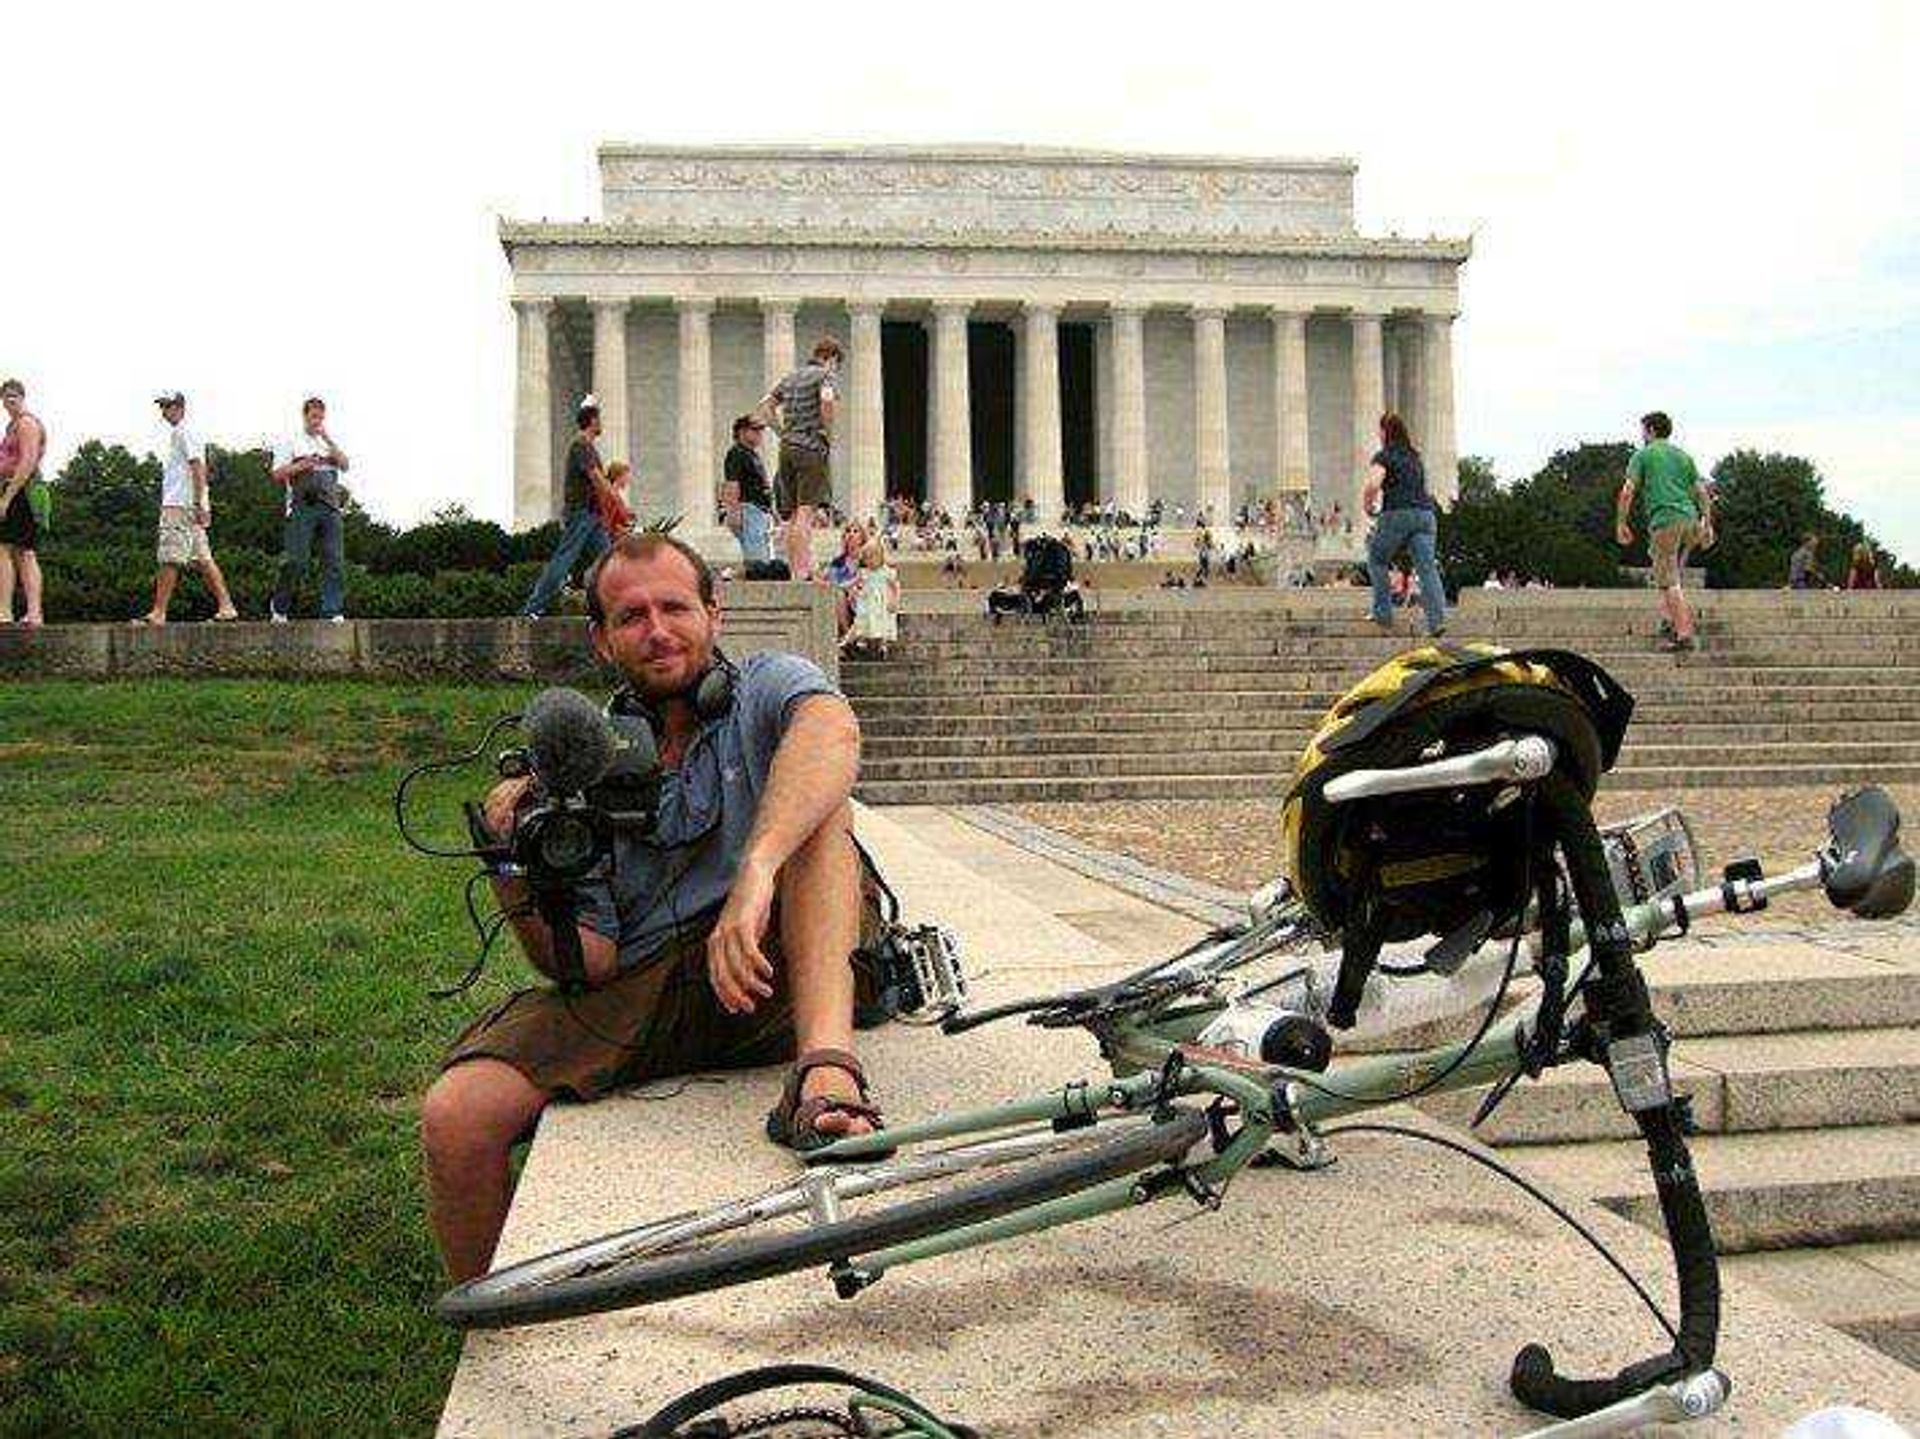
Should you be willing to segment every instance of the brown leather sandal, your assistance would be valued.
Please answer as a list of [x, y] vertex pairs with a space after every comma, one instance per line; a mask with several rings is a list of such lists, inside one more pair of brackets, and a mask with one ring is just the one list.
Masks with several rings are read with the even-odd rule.
[[[767, 1114], [766, 1131], [770, 1140], [803, 1155], [851, 1135], [823, 1132], [818, 1127], [818, 1120], [831, 1113], [866, 1120], [876, 1132], [885, 1128], [880, 1110], [871, 1103], [868, 1083], [860, 1060], [850, 1052], [829, 1048], [812, 1050], [798, 1056], [789, 1070], [778, 1105]], [[823, 1095], [802, 1098], [801, 1089], [807, 1075], [817, 1068], [836, 1068], [852, 1076], [860, 1096], [859, 1102]], [[885, 1157], [878, 1152], [862, 1156], [863, 1160]]]

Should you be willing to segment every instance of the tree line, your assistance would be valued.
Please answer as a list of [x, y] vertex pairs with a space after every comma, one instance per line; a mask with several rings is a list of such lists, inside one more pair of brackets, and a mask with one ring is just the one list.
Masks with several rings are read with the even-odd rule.
[[[1625, 443], [1587, 443], [1556, 452], [1530, 477], [1503, 484], [1487, 460], [1469, 456], [1460, 461], [1459, 496], [1452, 510], [1438, 519], [1438, 550], [1449, 582], [1461, 586], [1479, 585], [1491, 572], [1514, 572], [1561, 586], [1621, 586], [1640, 582], [1623, 570], [1650, 565], [1644, 517], [1635, 514], [1635, 544], [1624, 550], [1614, 541], [1615, 501], [1632, 447]], [[1879, 545], [1858, 520], [1829, 506], [1819, 470], [1804, 457], [1741, 449], [1727, 455], [1712, 467], [1716, 545], [1692, 557], [1712, 588], [1778, 588], [1786, 583], [1789, 556], [1809, 532], [1819, 536], [1822, 570], [1837, 582], [1856, 543], [1873, 544], [1883, 584], [1908, 588], [1920, 583], [1920, 575]]]

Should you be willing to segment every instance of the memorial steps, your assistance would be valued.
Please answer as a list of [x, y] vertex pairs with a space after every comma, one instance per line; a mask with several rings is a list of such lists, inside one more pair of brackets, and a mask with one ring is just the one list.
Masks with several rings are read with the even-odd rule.
[[[1412, 631], [1382, 637], [1360, 616], [1365, 596], [1355, 591], [1279, 592], [1234, 588], [1200, 594], [1106, 593], [1086, 625], [1018, 620], [989, 624], [966, 592], [912, 596], [890, 659], [846, 662], [841, 678], [861, 717], [866, 741], [859, 795], [868, 802], [955, 804], [1036, 800], [1271, 797], [1329, 706], [1369, 669], [1417, 641]], [[1467, 593], [1448, 638], [1575, 649], [1603, 663], [1637, 698], [1635, 720], [1610, 784], [1635, 788], [1920, 780], [1920, 594], [1790, 596], [1781, 592], [1720, 593], [1701, 600], [1701, 652], [1676, 656], [1656, 652], [1652, 600], [1644, 591]]]
[[[1690, 1143], [1721, 1251], [1732, 1274], [1754, 1278], [1800, 1310], [1920, 1367], [1920, 1012], [1920, 925], [1905, 920], [1896, 931], [1906, 943], [1904, 958], [1884, 943], [1888, 929], [1855, 924], [1746, 936], [1716, 924], [1703, 929], [1707, 943], [1658, 950], [1644, 961], [1657, 1007], [1677, 1038], [1671, 1062], [1676, 1089], [1689, 1097], [1698, 1133]], [[1659, 1211], [1644, 1152], [1601, 1070], [1581, 1065], [1516, 1087], [1476, 1133], [1534, 1176], [1658, 1231]], [[1420, 1108], [1464, 1127], [1486, 1094], [1481, 1090], [1420, 1100]], [[1850, 952], [1864, 938], [1873, 953]]]

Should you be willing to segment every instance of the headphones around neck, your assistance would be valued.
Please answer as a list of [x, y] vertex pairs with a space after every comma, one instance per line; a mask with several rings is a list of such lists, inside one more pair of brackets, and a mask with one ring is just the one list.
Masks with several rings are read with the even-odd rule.
[[[698, 724], [703, 727], [729, 713], [735, 697], [739, 675], [737, 667], [717, 648], [708, 667], [690, 687], [669, 698], [687, 698], [692, 707]], [[607, 704], [608, 715], [630, 715], [645, 718], [658, 735], [665, 722], [657, 702], [646, 699], [628, 682], [614, 692]]]

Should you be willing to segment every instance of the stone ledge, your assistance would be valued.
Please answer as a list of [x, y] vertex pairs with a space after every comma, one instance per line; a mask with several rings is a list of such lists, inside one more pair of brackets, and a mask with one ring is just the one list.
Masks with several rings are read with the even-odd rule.
[[[99, 624], [0, 627], [0, 678], [134, 679], [155, 676], [494, 681], [586, 681], [603, 672], [588, 643], [585, 619], [478, 618], [354, 620], [338, 625], [309, 621], [280, 625], [257, 622], [175, 624], [160, 628]], [[735, 658], [773, 648], [806, 655], [837, 680], [839, 671], [831, 597], [819, 587], [785, 583], [735, 587], [725, 600], [720, 643]]]
[[[1542, 1423], [1508, 1398], [1503, 1379], [1515, 1348], [1537, 1338], [1579, 1372], [1609, 1371], [1653, 1344], [1645, 1316], [1575, 1237], [1501, 1186], [1429, 1147], [1354, 1135], [1334, 1169], [1309, 1176], [1273, 1171], [1245, 1175], [1215, 1217], [1161, 1205], [903, 1270], [851, 1303], [836, 1302], [821, 1274], [806, 1274], [648, 1308], [468, 1338], [439, 1429], [442, 1436], [578, 1434], [635, 1422], [672, 1395], [720, 1374], [782, 1359], [834, 1363], [886, 1380], [1003, 1439], [1273, 1434], [1518, 1433]], [[672, 1105], [625, 1098], [549, 1111], [533, 1147], [502, 1245], [504, 1259], [779, 1180], [791, 1163], [752, 1136], [778, 1076], [766, 1071], [691, 1089]], [[1121, 957], [966, 864], [965, 846], [934, 848], [885, 816], [862, 811], [859, 825], [913, 918], [951, 922], [963, 931], [984, 1003], [1121, 969]], [[1736, 1279], [1729, 1286], [1721, 1361], [1736, 1381], [1730, 1409], [1699, 1433], [1776, 1432], [1840, 1392], [1885, 1413], [1914, 1413], [1920, 1385], [1911, 1371]], [[956, 1040], [898, 1026], [862, 1039], [895, 1120], [1053, 1086], [1099, 1065], [1080, 1035], [1001, 1026]], [[1633, 1269], [1665, 1278], [1669, 1262], [1657, 1237], [1606, 1213], [1582, 1212]]]

